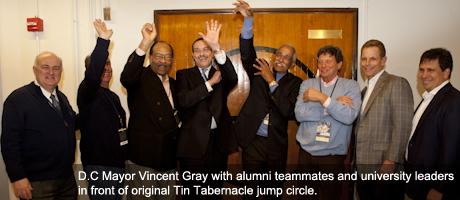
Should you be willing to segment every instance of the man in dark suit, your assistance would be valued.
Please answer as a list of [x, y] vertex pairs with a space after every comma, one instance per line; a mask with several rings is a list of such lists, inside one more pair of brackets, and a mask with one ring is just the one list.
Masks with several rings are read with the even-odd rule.
[[[274, 58], [274, 63], [269, 67], [268, 63], [264, 60], [256, 59], [257, 56], [254, 48], [252, 26], [253, 28], [253, 12], [249, 5], [242, 0], [235, 4], [234, 13], [240, 12], [244, 17], [244, 23], [240, 40], [240, 47], [242, 63], [250, 79], [251, 87], [250, 93], [235, 123], [235, 128], [238, 135], [238, 143], [243, 149], [242, 159], [243, 163], [243, 168], [246, 173], [265, 173], [272, 172], [285, 173], [288, 145], [288, 136], [287, 132], [288, 120], [293, 118], [296, 99], [302, 80], [287, 71], [295, 66], [296, 56], [296, 52], [294, 47], [287, 44], [282, 46], [278, 49]], [[283, 181], [276, 181], [274, 177], [272, 181], [268, 181], [263, 185], [270, 188], [279, 188], [283, 189]], [[256, 188], [260, 181], [258, 180], [251, 180], [244, 183], [249, 187]], [[256, 195], [247, 197], [254, 199]], [[257, 60], [257, 65], [252, 64]]]
[[[411, 129], [411, 125], [413, 117], [413, 97], [411, 87], [406, 79], [387, 73], [384, 68], [387, 59], [385, 48], [382, 42], [375, 40], [369, 40], [363, 46], [361, 50], [361, 67], [367, 78], [366, 83], [366, 87], [362, 91], [363, 99], [363, 103], [361, 107], [361, 113], [358, 117], [355, 129], [356, 133], [356, 145], [355, 161], [357, 168], [358, 174], [379, 173], [384, 174], [399, 173], [403, 170], [404, 156], [405, 149]], [[361, 200], [375, 200], [379, 199], [398, 200], [396, 199], [404, 200], [404, 181], [364, 180], [359, 178], [357, 184], [357, 190]]]
[[75, 113], [72, 109], [65, 95], [58, 90], [57, 86], [60, 80], [63, 68], [61, 58], [50, 52], [43, 52], [36, 56], [33, 69], [36, 80], [28, 85], [20, 88], [11, 93], [4, 103], [2, 123], [1, 150], [8, 175], [13, 185], [15, 196], [24, 199], [54, 199], [77, 200], [77, 188], [72, 167], [75, 160], [75, 147], [76, 143], [75, 132]]
[[[415, 113], [412, 125], [412, 131], [407, 148], [406, 155], [406, 172], [413, 174], [410, 182], [406, 184], [406, 192], [409, 197], [416, 200], [421, 199], [439, 200], [441, 199], [456, 200], [460, 199], [460, 194], [458, 190], [460, 187], [460, 156], [460, 92], [452, 86], [449, 81], [453, 66], [452, 57], [448, 50], [440, 48], [436, 48], [424, 52], [420, 60], [419, 71], [419, 78], [423, 86], [426, 90], [423, 94], [423, 100], [419, 105]], [[417, 175], [416, 180], [413, 179]]]
[[[125, 67], [121, 75], [121, 82], [128, 92], [128, 104], [130, 111], [130, 116], [128, 132], [128, 161], [126, 167], [126, 173], [135, 173], [142, 172], [170, 174], [176, 172], [177, 164], [176, 156], [178, 127], [180, 123], [177, 116], [176, 87], [175, 80], [168, 76], [173, 60], [173, 51], [170, 45], [164, 42], [158, 42], [152, 45], [157, 34], [154, 24], [147, 23], [143, 26], [142, 31], [143, 38], [138, 48], [131, 54]], [[130, 188], [155, 187], [169, 187], [171, 191], [167, 199], [171, 200], [175, 199], [175, 180], [162, 181], [142, 179], [138, 177], [132, 180], [126, 181]], [[143, 67], [146, 52], [151, 45], [149, 58], [150, 66]], [[135, 196], [129, 193], [127, 199], [152, 199], [142, 195]], [[160, 195], [155, 195], [154, 198], [160, 198]]]
[[[221, 26], [215, 21], [211, 20], [211, 23], [206, 22], [207, 30], [206, 35], [199, 33], [202, 37], [194, 42], [192, 46], [193, 53], [192, 53], [196, 66], [189, 69], [179, 70], [176, 75], [178, 100], [183, 112], [182, 119], [183, 124], [181, 128], [177, 153], [180, 163], [180, 168], [182, 172], [189, 171], [193, 173], [217, 173], [226, 170], [228, 155], [232, 151], [237, 149], [237, 144], [236, 137], [232, 121], [227, 105], [227, 96], [237, 83], [237, 75], [233, 66], [229, 58], [227, 58], [219, 43], [219, 34]], [[190, 188], [192, 192], [190, 196], [182, 196], [186, 199], [191, 198], [203, 198], [200, 196], [195, 196], [195, 189], [192, 185], [202, 185], [202, 181], [183, 181], [184, 187]], [[222, 180], [208, 180], [205, 184], [213, 188], [222, 188], [223, 184]], [[217, 71], [212, 65], [212, 60], [214, 55], [221, 71]], [[222, 195], [206, 196], [206, 199], [221, 199]]]

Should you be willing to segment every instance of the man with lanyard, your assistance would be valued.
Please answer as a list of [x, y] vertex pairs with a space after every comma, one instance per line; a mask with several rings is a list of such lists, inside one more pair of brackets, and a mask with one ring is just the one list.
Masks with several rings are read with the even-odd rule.
[[[338, 73], [342, 66], [343, 57], [340, 48], [330, 45], [320, 49], [317, 54], [318, 58], [318, 67], [321, 78], [311, 79], [304, 80], [300, 87], [295, 109], [295, 115], [300, 124], [296, 137], [301, 147], [299, 152], [298, 165], [298, 172], [303, 173], [316, 174], [320, 173], [330, 175], [324, 180], [319, 181], [307, 180], [300, 180], [298, 183], [300, 188], [307, 186], [321, 192], [322, 199], [331, 200], [340, 199], [342, 186], [340, 181], [337, 181], [337, 174], [344, 172], [344, 163], [350, 142], [350, 138], [352, 130], [352, 125], [358, 114], [361, 104], [361, 100], [358, 82], [349, 79], [339, 78]], [[303, 199], [319, 199], [319, 195], [304, 195], [299, 197]]]

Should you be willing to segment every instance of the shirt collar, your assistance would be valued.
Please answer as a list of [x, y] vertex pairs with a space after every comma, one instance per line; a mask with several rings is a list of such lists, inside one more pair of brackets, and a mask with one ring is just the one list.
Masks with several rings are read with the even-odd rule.
[[449, 83], [449, 80], [444, 81], [441, 85], [440, 85], [435, 88], [429, 92], [425, 91], [422, 96], [423, 96], [424, 99], [434, 97], [439, 91], [439, 90]]
[[334, 84], [335, 84], [339, 77], [337, 74], [336, 76], [333, 80], [328, 83], [327, 84], [324, 80], [323, 82], [323, 78], [321, 78], [321, 81], [324, 87], [328, 87]]
[[169, 76], [165, 76], [164, 77], [166, 77], [164, 81], [163, 78], [163, 77], [162, 75], [157, 74], [158, 78], [159, 76], [160, 81], [165, 82], [169, 82]]
[[57, 98], [55, 99], [59, 99], [57, 97], [56, 89], [54, 89], [52, 93], [50, 93], [40, 85], [39, 84], [36, 80], [34, 81], [35, 85], [37, 85], [41, 90], [43, 95], [48, 99], [50, 99], [51, 94], [52, 94]]
[[370, 85], [373, 85], [371, 86], [375, 85], [378, 80], [385, 70], [382, 69], [382, 70], [370, 79], [367, 79], [365, 83], [368, 88], [369, 88]]

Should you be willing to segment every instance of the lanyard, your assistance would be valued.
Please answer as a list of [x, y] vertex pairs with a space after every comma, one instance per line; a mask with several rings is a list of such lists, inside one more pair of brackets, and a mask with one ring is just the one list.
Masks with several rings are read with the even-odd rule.
[[[338, 81], [340, 80], [338, 78], [336, 82], [334, 85], [334, 87], [332, 91], [330, 96], [328, 97], [332, 97], [332, 95], [334, 91]], [[320, 90], [321, 94], [322, 92], [322, 87], [321, 78], [319, 78]]]

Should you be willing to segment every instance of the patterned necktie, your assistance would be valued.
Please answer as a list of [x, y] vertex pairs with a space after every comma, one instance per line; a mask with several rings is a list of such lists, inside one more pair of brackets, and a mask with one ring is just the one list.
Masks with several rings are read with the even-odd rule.
[[201, 69], [202, 73], [203, 74], [201, 74], [204, 81], [206, 82], [208, 79], [206, 76], [206, 73], [208, 69]]
[[56, 99], [54, 94], [50, 94], [52, 95], [50, 96], [54, 109], [55, 107], [57, 111], [61, 113], [62, 113], [62, 111], [58, 101]]

